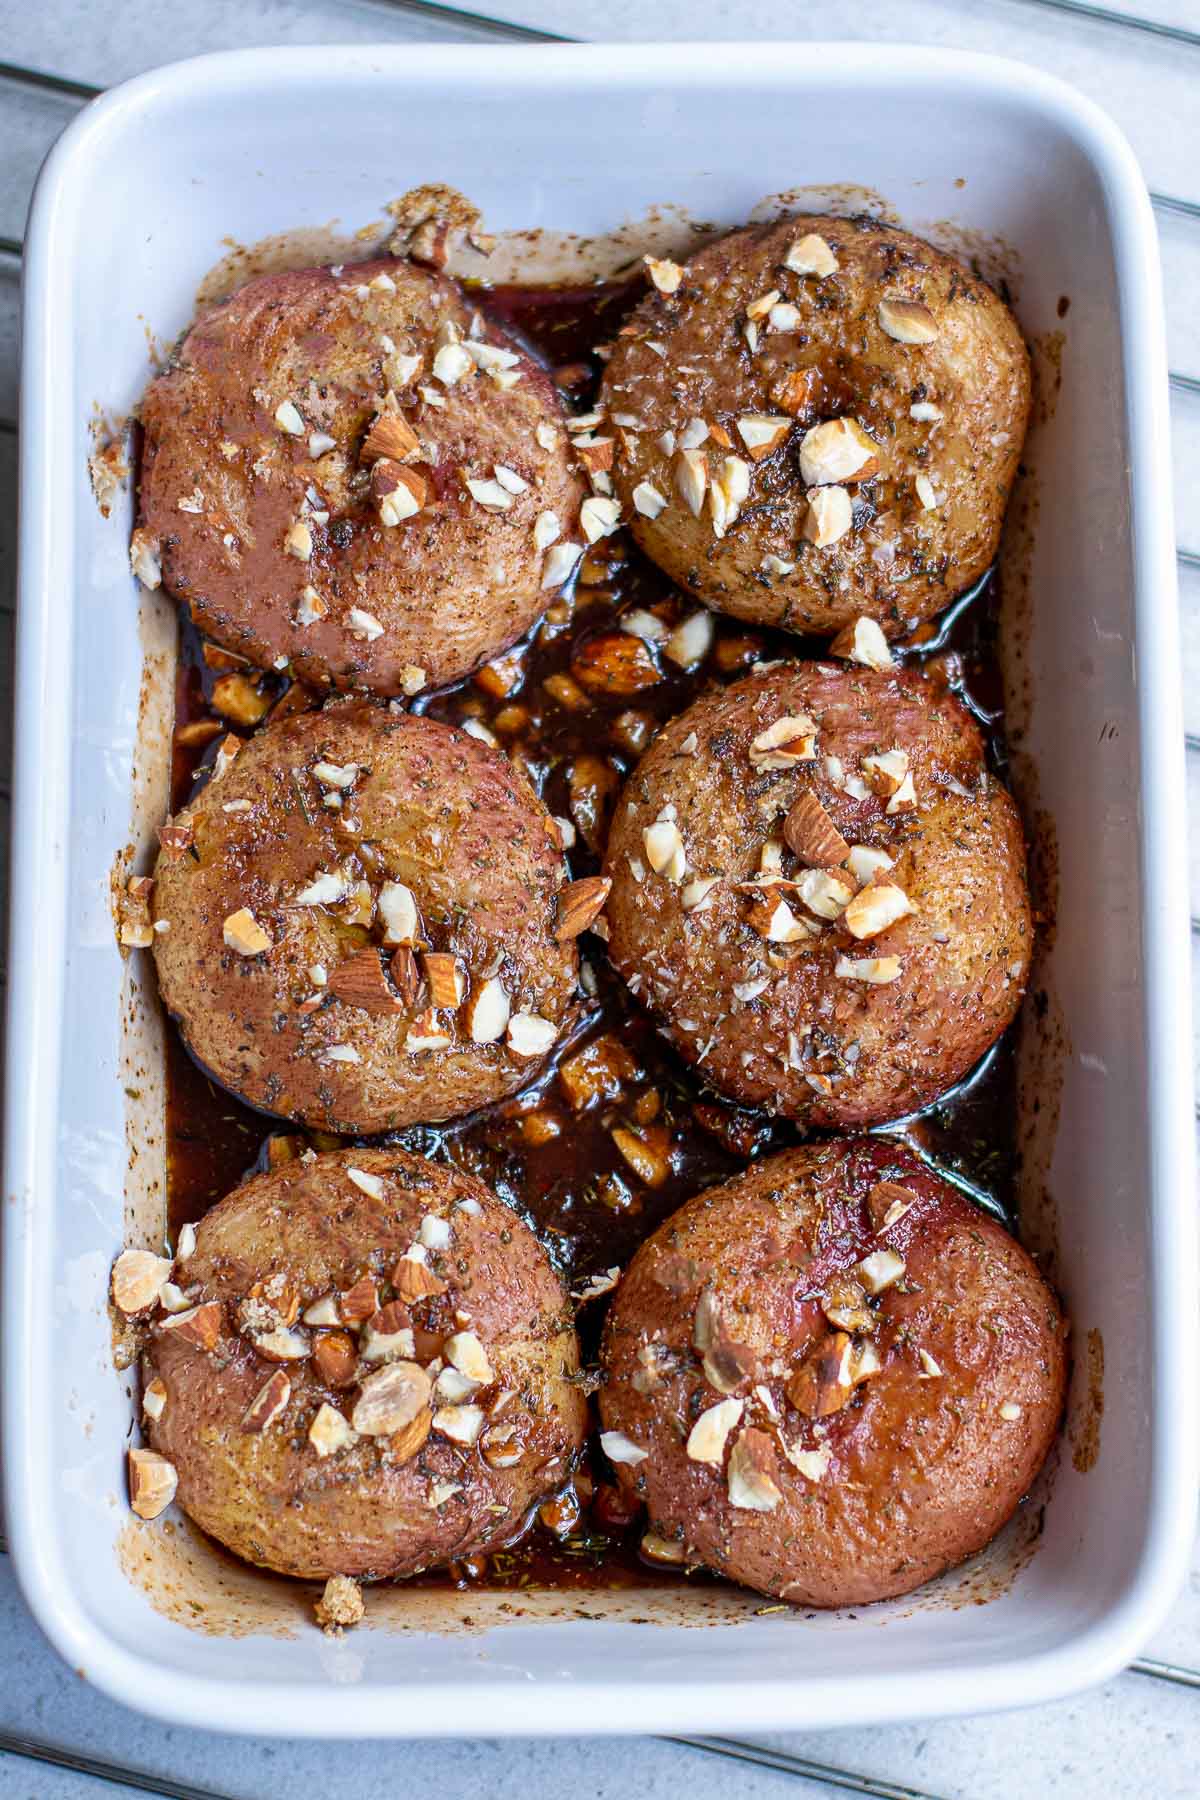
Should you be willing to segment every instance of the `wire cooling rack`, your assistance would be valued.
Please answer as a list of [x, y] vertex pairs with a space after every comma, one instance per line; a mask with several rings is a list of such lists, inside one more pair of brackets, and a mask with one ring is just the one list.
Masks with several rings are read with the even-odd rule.
[[[154, 7], [157, 22], [109, 78], [120, 79], [178, 55], [288, 37], [293, 41], [330, 40], [344, 30], [360, 40], [432, 39], [472, 41], [574, 41], [611, 35], [647, 39], [678, 19], [681, 37], [749, 35], [760, 15], [766, 15], [765, 36], [788, 37], [801, 25], [785, 5], [743, 5], [730, 15], [721, 0], [644, 8], [632, 0], [514, 6], [519, 20], [430, 0], [289, 0], [255, 22], [219, 0], [190, 8], [191, 38], [179, 42], [169, 4]], [[12, 624], [15, 605], [16, 415], [16, 313], [23, 252], [17, 225], [24, 216], [32, 174], [71, 115], [105, 88], [43, 55], [75, 40], [90, 63], [106, 63], [96, 44], [107, 37], [109, 17], [97, 15], [93, 42], [86, 29], [90, 8], [44, 0], [44, 11], [21, 9], [21, 26], [0, 35], [6, 49], [20, 40], [30, 60], [0, 62], [0, 133], [17, 140], [17, 152], [0, 167], [0, 394], [0, 836], [7, 869], [12, 707]], [[1112, 81], [1144, 50], [1182, 60], [1194, 94], [1200, 94], [1200, 31], [1186, 20], [1191, 0], [1180, 18], [1151, 17], [1074, 0], [996, 0], [962, 10], [933, 1], [892, 10], [890, 23], [915, 41], [978, 43], [962, 28], [968, 9], [973, 26], [992, 13], [989, 47], [1040, 63], [1038, 26], [1051, 20], [1078, 33], [1078, 54], [1094, 89], [1107, 61]], [[1200, 482], [1200, 335], [1187, 366], [1170, 372], [1182, 533], [1177, 552], [1183, 579], [1188, 781], [1200, 796], [1200, 579], [1200, 524], [1186, 500]], [[84, 1793], [92, 1781], [174, 1800], [234, 1800], [233, 1795], [77, 1747], [0, 1728], [0, 1794], [7, 1792], [4, 1757], [85, 1778], [55, 1793]], [[899, 1783], [769, 1745], [716, 1737], [676, 1737], [663, 1741], [791, 1778], [807, 1791], [846, 1792], [887, 1800], [942, 1800], [933, 1788]], [[1192, 139], [1182, 166], [1194, 174], [1195, 192], [1150, 191], [1168, 251], [1200, 282], [1200, 131], [1183, 115], [1167, 126]], [[1192, 1647], [1184, 1660], [1142, 1656], [1127, 1671], [1163, 1689], [1200, 1690], [1200, 1618], [1185, 1635]], [[885, 25], [875, 8], [861, 7], [858, 31], [847, 30], [853, 6], [808, 7], [802, 29], [807, 37], [878, 36]], [[1194, 987], [1200, 985], [1200, 819], [1192, 827]], [[1096, 1769], [1095, 1794], [1133, 1793], [1137, 1774]], [[1074, 40], [1058, 31], [1053, 44], [1058, 72], [1078, 79]], [[1039, 1791], [1025, 1777], [1017, 1784], [1035, 1800]], [[70, 1737], [69, 1720], [55, 1718], [60, 1737]], [[0, 0], [0, 25], [7, 9], [22, 0]], [[22, 1792], [41, 1792], [25, 1781]]]

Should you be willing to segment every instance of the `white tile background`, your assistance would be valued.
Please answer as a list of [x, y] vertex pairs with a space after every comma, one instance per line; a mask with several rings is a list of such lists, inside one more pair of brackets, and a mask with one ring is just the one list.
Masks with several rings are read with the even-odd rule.
[[[42, 158], [81, 100], [31, 81], [29, 71], [45, 71], [79, 85], [106, 86], [159, 63], [204, 51], [261, 44], [484, 39], [530, 33], [606, 39], [885, 39], [989, 50], [1021, 58], [1076, 83], [1117, 117], [1140, 157], [1158, 207], [1172, 361], [1176, 500], [1181, 547], [1196, 554], [1181, 565], [1189, 767], [1193, 787], [1192, 912], [1200, 920], [1200, 239], [1200, 0], [1155, 0], [1103, 10], [1071, 0], [810, 0], [476, 0], [492, 26], [460, 8], [385, 0], [109, 0], [0, 0], [0, 833], [7, 826], [14, 563], [19, 246], [31, 184]], [[694, 1800], [853, 1793], [944, 1800], [1193, 1800], [1200, 1791], [1200, 1552], [1187, 1589], [1137, 1668], [1089, 1696], [1012, 1716], [773, 1738], [758, 1748], [776, 1759], [776, 1768], [659, 1740], [298, 1745], [264, 1736], [250, 1741], [151, 1724], [99, 1697], [47, 1647], [23, 1607], [10, 1567], [0, 1557], [0, 1798], [73, 1800], [105, 1792], [270, 1800], [285, 1795], [382, 1800], [410, 1791], [471, 1800], [558, 1800], [563, 1792], [605, 1800], [671, 1800], [685, 1785]]]

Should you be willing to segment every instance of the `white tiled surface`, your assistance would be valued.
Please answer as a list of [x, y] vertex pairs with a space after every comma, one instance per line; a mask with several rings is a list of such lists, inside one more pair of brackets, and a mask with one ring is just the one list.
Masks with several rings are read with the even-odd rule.
[[[1146, 1673], [1127, 1673], [1098, 1693], [1012, 1717], [770, 1739], [769, 1748], [793, 1758], [788, 1770], [769, 1769], [654, 1740], [319, 1746], [236, 1739], [154, 1725], [102, 1699], [51, 1653], [25, 1612], [6, 1562], [0, 1558], [0, 1800], [77, 1800], [104, 1791], [104, 1777], [16, 1755], [15, 1744], [101, 1764], [115, 1794], [217, 1795], [227, 1800], [273, 1800], [286, 1793], [380, 1800], [403, 1789], [475, 1800], [555, 1800], [564, 1791], [605, 1800], [675, 1796], [684, 1785], [693, 1797], [867, 1794], [938, 1796], [946, 1800], [1101, 1800], [1189, 1800], [1200, 1791], [1200, 1672], [1191, 1687]], [[992, 50], [1036, 63], [1085, 89], [1117, 118], [1135, 145], [1153, 191], [1194, 203], [1194, 217], [1159, 210], [1172, 366], [1200, 380], [1200, 0], [1151, 0], [1112, 9], [1194, 33], [1194, 46], [1089, 19], [1083, 9], [1031, 0], [895, 0], [890, 3], [766, 0], [475, 0], [490, 17], [539, 31], [583, 38], [877, 38]], [[101, 86], [176, 57], [250, 44], [472, 39], [493, 35], [445, 9], [383, 0], [129, 0], [115, 7], [88, 0], [0, 0], [0, 59]], [[11, 677], [7, 635], [14, 577], [17, 261], [2, 245], [21, 236], [30, 185], [43, 155], [78, 103], [0, 75], [0, 828], [6, 824]], [[1175, 392], [1176, 495], [1181, 544], [1200, 553], [1200, 393]], [[1200, 1554], [1188, 1588], [1145, 1655], [1182, 1672], [1200, 1671]], [[1198, 740], [1189, 764], [1200, 818], [1200, 566], [1181, 570], [1188, 728]], [[1200, 825], [1193, 833], [1192, 914], [1200, 918]]]

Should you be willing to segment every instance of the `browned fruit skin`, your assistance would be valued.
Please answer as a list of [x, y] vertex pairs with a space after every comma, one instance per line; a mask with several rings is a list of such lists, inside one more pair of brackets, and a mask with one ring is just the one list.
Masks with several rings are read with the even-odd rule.
[[[603, 1422], [649, 1452], [646, 1461], [616, 1468], [622, 1490], [645, 1501], [650, 1529], [685, 1546], [686, 1557], [747, 1585], [801, 1604], [824, 1607], [860, 1604], [907, 1592], [983, 1547], [1003, 1525], [1031, 1484], [1051, 1445], [1064, 1402], [1066, 1326], [1055, 1295], [1018, 1242], [898, 1145], [868, 1140], [837, 1140], [777, 1156], [688, 1202], [641, 1247], [624, 1277], [609, 1313], [602, 1358], [608, 1377], [599, 1397]], [[871, 1336], [882, 1365], [841, 1409], [818, 1422], [797, 1411], [786, 1395], [788, 1375], [830, 1330], [819, 1303], [828, 1278], [882, 1245], [899, 1252], [907, 1265], [903, 1279], [880, 1295]], [[733, 1392], [746, 1406], [718, 1469], [688, 1459], [684, 1444], [698, 1414], [728, 1396], [710, 1385], [693, 1342], [697, 1304], [706, 1287], [716, 1302], [726, 1339], [743, 1350], [746, 1374]], [[734, 1508], [727, 1493], [727, 1463], [739, 1430], [746, 1426], [767, 1435], [780, 1501], [770, 1513]], [[894, 1225], [873, 1234], [865, 1196], [881, 1180], [901, 1183], [915, 1203]], [[644, 1367], [637, 1355], [655, 1338], [662, 1387], [640, 1394], [631, 1380]], [[788, 1461], [782, 1443], [798, 1451], [828, 1450], [828, 1467], [811, 1480]], [[778, 1420], [753, 1391], [759, 1383], [769, 1391]], [[919, 1351], [925, 1350], [942, 1373], [927, 1376]]]
[[[529, 1508], [563, 1481], [584, 1438], [587, 1404], [571, 1379], [579, 1363], [567, 1296], [534, 1234], [482, 1184], [453, 1170], [390, 1149], [336, 1152], [256, 1177], [222, 1201], [198, 1224], [196, 1252], [180, 1268], [180, 1279], [223, 1307], [223, 1332], [212, 1355], [159, 1328], [152, 1335], [147, 1359], [168, 1390], [162, 1417], [148, 1426], [153, 1444], [179, 1471], [178, 1503], [202, 1528], [246, 1560], [292, 1576], [402, 1576], [502, 1542], [519, 1529]], [[489, 1412], [505, 1388], [515, 1394], [498, 1416], [516, 1425], [522, 1456], [512, 1468], [491, 1468], [477, 1446], [463, 1447], [432, 1431], [414, 1458], [401, 1463], [386, 1437], [366, 1437], [322, 1460], [306, 1436], [322, 1401], [351, 1415], [358, 1390], [327, 1385], [310, 1358], [278, 1365], [261, 1356], [238, 1328], [238, 1306], [256, 1283], [292, 1291], [302, 1308], [370, 1272], [386, 1293], [391, 1271], [429, 1213], [451, 1222], [452, 1243], [428, 1259], [449, 1284], [445, 1294], [412, 1305], [420, 1362], [429, 1363], [442, 1339], [458, 1330], [454, 1309], [466, 1308], [497, 1379], [477, 1392], [474, 1402]], [[292, 1389], [281, 1417], [260, 1433], [243, 1429], [245, 1411], [276, 1368], [283, 1368]], [[385, 1199], [378, 1202], [348, 1181], [347, 1166], [385, 1178]], [[431, 1507], [435, 1483], [459, 1483], [459, 1491]], [[475, 1216], [454, 1207], [465, 1198], [481, 1208]]]
[[[392, 1014], [371, 1013], [315, 986], [309, 969], [321, 964], [329, 975], [368, 944], [380, 945], [383, 928], [346, 922], [353, 905], [296, 906], [294, 897], [321, 873], [344, 869], [368, 884], [373, 902], [386, 880], [407, 884], [415, 897], [429, 948], [456, 955], [472, 986], [497, 973], [509, 993], [512, 1012], [528, 1011], [563, 1026], [574, 997], [577, 957], [574, 942], [556, 943], [556, 895], [567, 877], [557, 826], [507, 757], [454, 727], [358, 700], [342, 700], [263, 728], [179, 816], [195, 833], [191, 853], [159, 856], [153, 914], [171, 925], [154, 940], [161, 993], [195, 1055], [225, 1084], [258, 1108], [332, 1132], [366, 1133], [457, 1116], [515, 1091], [533, 1076], [539, 1060], [517, 1056], [504, 1043], [473, 1044], [461, 1009], [438, 1013], [439, 1022], [453, 1022], [454, 1040], [448, 1049], [409, 1052], [405, 1039], [428, 1001], [423, 991]], [[260, 956], [244, 957], [224, 943], [224, 920], [244, 907], [273, 941]], [[364, 770], [337, 813], [328, 811], [312, 767], [323, 761]], [[358, 1053], [358, 1063], [328, 1060], [329, 1049], [344, 1044]]]
[[[150, 385], [140, 409], [144, 430], [139, 524], [162, 545], [163, 582], [207, 635], [265, 668], [284, 658], [304, 681], [392, 694], [413, 690], [405, 669], [424, 669], [428, 687], [456, 681], [523, 634], [546, 604], [532, 524], [542, 510], [556, 510], [566, 532], [577, 515], [582, 489], [570, 465], [559, 399], [545, 372], [522, 354], [517, 385], [503, 392], [483, 373], [446, 387], [431, 377], [436, 327], [450, 319], [467, 335], [472, 312], [453, 283], [402, 259], [347, 266], [340, 278], [323, 268], [267, 275], [249, 283], [193, 325], [170, 368]], [[413, 465], [431, 489], [428, 505], [397, 527], [383, 527], [369, 492], [370, 462], [359, 462], [362, 443], [389, 387], [421, 442], [436, 445], [437, 459]], [[487, 512], [464, 489], [460, 473], [489, 480], [498, 462], [530, 483], [505, 513]], [[283, 545], [311, 484], [328, 504], [328, 523], [311, 523], [313, 558], [299, 561]], [[385, 335], [400, 353], [421, 353], [422, 369], [405, 388], [388, 378]], [[293, 622], [306, 584], [328, 604], [327, 616], [305, 627]], [[373, 615], [385, 629], [373, 642], [356, 639], [347, 616], [353, 607]], [[275, 408], [290, 399], [305, 420], [304, 436], [288, 436], [274, 421]], [[335, 438], [337, 447], [313, 459], [308, 446], [313, 430]], [[539, 446], [534, 429], [546, 420], [558, 427], [558, 447]], [[354, 293], [382, 272], [397, 291]], [[416, 391], [424, 384], [445, 398], [443, 409], [427, 404]], [[486, 337], [507, 350], [518, 348], [489, 324]], [[203, 510], [179, 510], [199, 486]]]
[[[601, 390], [609, 409], [638, 419], [638, 429], [618, 432], [613, 477], [629, 524], [642, 549], [676, 581], [718, 611], [803, 633], [830, 634], [865, 612], [894, 637], [935, 614], [985, 570], [994, 557], [1031, 405], [1029, 359], [1014, 318], [992, 289], [924, 241], [869, 219], [799, 216], [733, 233], [692, 256], [676, 294], [649, 293], [631, 320], [634, 332], [618, 339]], [[737, 429], [738, 416], [783, 414], [774, 392], [792, 370], [818, 370], [822, 393], [780, 446], [753, 467], [749, 496], [723, 541], [714, 536], [709, 509], [696, 519], [674, 489], [675, 460], [656, 441], [696, 417], [725, 428], [736, 454], [750, 461]], [[855, 417], [878, 445], [880, 473], [852, 494], [869, 503], [848, 534], [820, 549], [801, 536], [808, 506], [797, 460], [803, 432], [824, 419]], [[880, 327], [877, 306], [888, 297], [920, 301], [935, 315], [940, 335], [926, 346], [898, 343]], [[742, 337], [747, 305], [774, 289], [801, 314], [796, 331], [763, 331], [756, 354]], [[820, 234], [834, 250], [840, 269], [826, 278], [795, 273], [784, 266], [790, 245], [810, 233]], [[671, 502], [654, 520], [637, 513], [631, 493], [646, 480]], [[923, 508], [914, 483], [923, 472], [945, 498], [933, 511]], [[920, 401], [938, 405], [941, 423], [913, 421], [909, 408]], [[788, 575], [762, 569], [766, 554], [796, 564]], [[714, 472], [728, 453], [710, 440], [702, 447]]]
[[[965, 1074], [1015, 1017], [1027, 979], [1032, 938], [1021, 825], [1011, 797], [984, 769], [982, 737], [962, 705], [916, 671], [880, 672], [816, 663], [779, 665], [700, 699], [663, 729], [633, 773], [615, 810], [605, 868], [614, 883], [607, 905], [611, 959], [642, 1001], [664, 1020], [671, 1041], [722, 1093], [815, 1127], [859, 1127], [895, 1118], [932, 1100]], [[887, 850], [895, 866], [880, 879], [899, 887], [917, 909], [871, 939], [858, 942], [840, 922], [825, 923], [782, 968], [772, 969], [766, 955], [786, 948], [765, 943], [748, 921], [751, 896], [732, 887], [757, 872], [763, 840], [778, 836], [793, 801], [804, 791], [814, 795], [848, 843]], [[837, 757], [847, 773], [859, 771], [861, 757], [897, 747], [907, 751], [918, 803], [915, 811], [887, 817], [883, 797], [853, 798], [832, 784], [824, 758]], [[721, 876], [704, 909], [684, 911], [681, 887], [653, 873], [646, 862], [643, 832], [673, 803], [693, 874]], [[750, 763], [750, 742], [778, 718], [807, 713], [817, 723], [817, 759], [780, 772], [757, 769]], [[900, 978], [881, 986], [835, 976], [837, 958], [865, 959], [899, 956]], [[734, 988], [768, 976], [764, 992], [742, 1001]], [[698, 742], [694, 755], [681, 752], [692, 733]], [[646, 871], [637, 882], [631, 859]]]

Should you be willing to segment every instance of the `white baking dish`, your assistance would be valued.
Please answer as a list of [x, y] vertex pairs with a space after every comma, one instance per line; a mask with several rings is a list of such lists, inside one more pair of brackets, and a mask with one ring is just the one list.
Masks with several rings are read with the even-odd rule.
[[[1165, 372], [1156, 245], [1146, 194], [1127, 145], [1094, 107], [1025, 66], [922, 49], [724, 44], [717, 46], [257, 51], [202, 59], [139, 78], [85, 110], [53, 151], [38, 185], [28, 236], [22, 426], [22, 562], [9, 1011], [3, 1331], [6, 1502], [10, 1543], [29, 1604], [66, 1659], [106, 1690], [151, 1713], [211, 1727], [336, 1736], [752, 1729], [881, 1720], [1040, 1701], [1104, 1677], [1133, 1654], [1172, 1598], [1189, 1544], [1196, 1476], [1195, 1293], [1184, 801]], [[124, 1570], [162, 1531], [131, 1536], [122, 1491], [131, 1384], [112, 1372], [104, 1281], [126, 1224], [147, 1231], [159, 1205], [162, 1150], [153, 1022], [113, 944], [108, 871], [124, 844], [144, 847], [160, 805], [173, 634], [164, 609], [140, 608], [126, 565], [127, 508], [102, 521], [87, 487], [88, 415], [132, 406], [148, 373], [144, 325], [169, 340], [188, 320], [196, 285], [229, 234], [245, 242], [297, 225], [362, 224], [405, 187], [434, 178], [459, 186], [483, 207], [488, 225], [605, 232], [661, 201], [723, 223], [791, 184], [860, 184], [884, 194], [904, 222], [951, 243], [1001, 241], [1018, 254], [1018, 311], [1031, 337], [1059, 329], [1058, 298], [1069, 296], [1058, 403], [1031, 443], [1034, 546], [1010, 588], [1013, 689], [1026, 799], [1058, 844], [1058, 935], [1041, 974], [1048, 1007], [1030, 1045], [1025, 1118], [1031, 1234], [1055, 1255], [1079, 1354], [1068, 1435], [1036, 1547], [1007, 1546], [936, 1596], [847, 1616], [755, 1615], [754, 1602], [603, 1603], [464, 1634], [434, 1628], [459, 1606], [398, 1593], [372, 1606], [374, 1625], [335, 1645], [300, 1625], [287, 1588], [225, 1570], [206, 1633], [186, 1627], [190, 1575], [131, 1580]], [[1096, 1466], [1081, 1473], [1095, 1436], [1096, 1336], [1107, 1350]]]

